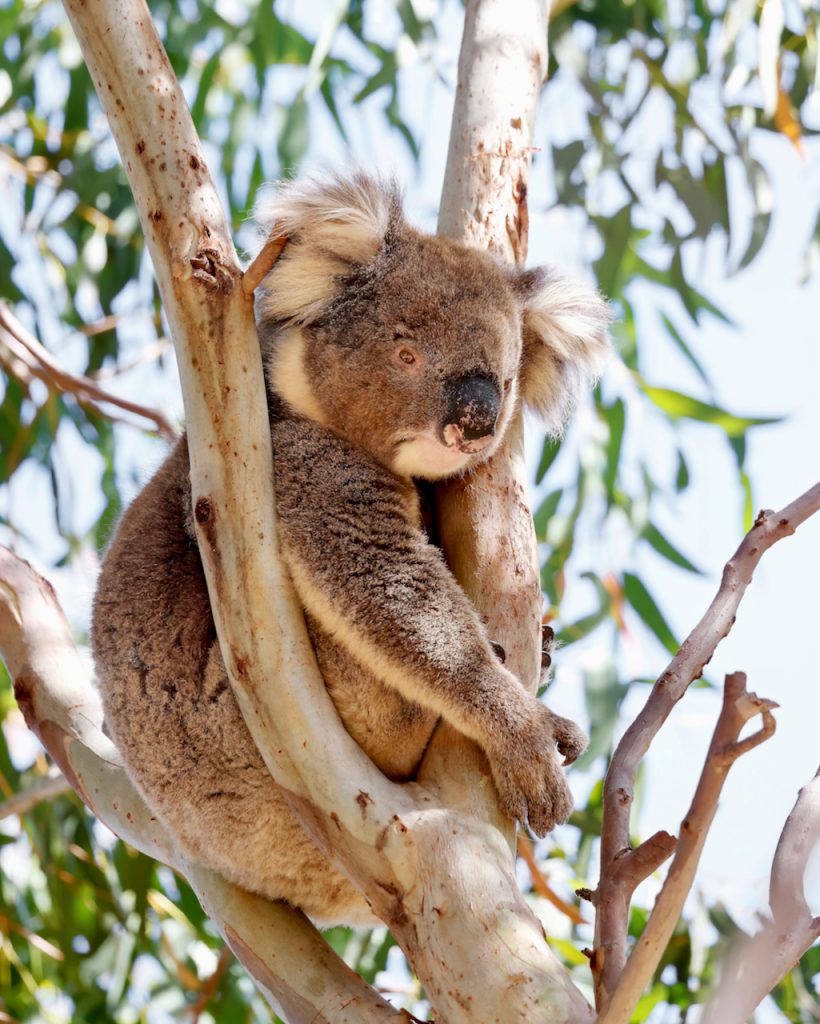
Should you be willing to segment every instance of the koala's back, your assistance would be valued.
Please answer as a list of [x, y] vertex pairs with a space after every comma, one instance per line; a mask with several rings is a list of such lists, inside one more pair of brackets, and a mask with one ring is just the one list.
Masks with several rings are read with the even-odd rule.
[[[371, 924], [375, 921], [360, 894], [333, 869], [301, 829], [264, 765], [241, 716], [228, 681], [217, 642], [203, 571], [191, 524], [188, 450], [183, 438], [124, 515], [103, 564], [93, 610], [92, 641], [108, 725], [130, 773], [154, 811], [167, 822], [188, 853], [238, 884], [274, 899], [285, 898], [319, 921]], [[343, 722], [376, 763], [394, 779], [412, 776], [437, 718], [388, 689], [351, 658], [317, 622], [307, 621], [322, 670]], [[289, 478], [286, 466], [277, 476], [284, 494], [293, 493], [304, 482]], [[299, 445], [299, 424], [283, 424], [282, 444]], [[305, 424], [312, 435], [310, 457], [321, 462], [321, 438]]]

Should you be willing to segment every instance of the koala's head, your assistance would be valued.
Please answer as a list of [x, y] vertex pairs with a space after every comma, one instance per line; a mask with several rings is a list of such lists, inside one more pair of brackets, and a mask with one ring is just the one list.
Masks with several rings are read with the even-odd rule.
[[492, 256], [444, 238], [422, 234], [405, 222], [396, 188], [359, 174], [346, 179], [310, 180], [285, 185], [259, 205], [258, 217], [263, 233], [287, 234], [288, 243], [262, 289], [257, 305], [270, 388], [295, 412], [325, 426], [363, 448], [400, 476], [436, 480], [457, 474], [488, 458], [499, 445], [519, 400], [525, 401], [555, 434], [561, 430], [582, 386], [596, 375], [608, 351], [609, 308], [597, 292], [548, 268], [523, 271], [500, 264]]

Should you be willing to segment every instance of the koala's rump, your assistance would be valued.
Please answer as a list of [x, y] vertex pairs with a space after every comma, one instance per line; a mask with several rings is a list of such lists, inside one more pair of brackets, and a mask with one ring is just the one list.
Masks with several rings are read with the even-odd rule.
[[[362, 897], [326, 860], [301, 829], [261, 760], [230, 689], [217, 643], [199, 554], [190, 529], [190, 492], [187, 447], [183, 439], [123, 517], [100, 574], [93, 615], [92, 641], [108, 726], [131, 775], [153, 810], [166, 821], [188, 854], [242, 886], [274, 899], [288, 899], [321, 923], [373, 923], [374, 919]], [[411, 775], [433, 725], [426, 724], [409, 747], [407, 741], [417, 716], [407, 701], [390, 693], [346, 655], [313, 623], [312, 630], [323, 669], [338, 680], [339, 714], [353, 724], [352, 733], [387, 773], [397, 778]]]

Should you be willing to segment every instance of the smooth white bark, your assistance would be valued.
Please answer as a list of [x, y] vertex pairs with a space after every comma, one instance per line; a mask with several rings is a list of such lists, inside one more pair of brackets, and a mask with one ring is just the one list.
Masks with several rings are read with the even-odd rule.
[[737, 944], [720, 970], [718, 985], [701, 1019], [701, 1024], [744, 1024], [764, 998], [795, 965], [806, 950], [820, 939], [820, 916], [813, 915], [805, 896], [804, 885], [809, 858], [820, 843], [820, 769], [814, 778], [803, 787], [782, 831], [773, 860], [770, 882], [770, 917], [756, 935]]

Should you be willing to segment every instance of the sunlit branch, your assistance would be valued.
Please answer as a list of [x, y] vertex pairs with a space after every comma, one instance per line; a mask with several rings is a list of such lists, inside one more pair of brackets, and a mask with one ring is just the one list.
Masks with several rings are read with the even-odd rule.
[[371, 1024], [406, 1019], [343, 963], [303, 914], [281, 903], [273, 903], [233, 886], [216, 874], [188, 861], [179, 851], [174, 840], [142, 800], [122, 766], [119, 754], [103, 731], [103, 714], [100, 699], [72, 640], [70, 629], [49, 583], [7, 549], [0, 547], [0, 652], [14, 684], [15, 696], [28, 724], [90, 810], [115, 833], [137, 849], [176, 868], [187, 877], [220, 932], [278, 1013], [288, 1009], [287, 1021], [297, 1024], [319, 1021], [348, 1024]]
[[99, 415], [106, 418], [112, 418], [99, 403], [111, 405], [148, 420], [162, 436], [172, 440], [179, 436], [179, 430], [164, 414], [157, 409], [136, 403], [107, 391], [91, 378], [71, 373], [60, 366], [51, 354], [23, 325], [14, 315], [8, 305], [0, 299], [0, 359], [12, 373], [19, 374], [14, 367], [15, 362], [25, 371], [24, 381], [36, 378], [60, 392], [74, 394], [81, 403], [88, 404]]
[[820, 483], [816, 485], [778, 512], [763, 511], [725, 567], [720, 588], [705, 614], [686, 639], [677, 654], [655, 684], [643, 709], [626, 731], [615, 751], [606, 777], [604, 793], [600, 880], [595, 894], [596, 918], [593, 966], [596, 984], [596, 1003], [603, 1009], [614, 990], [626, 962], [629, 897], [624, 882], [624, 873], [637, 852], [631, 850], [629, 824], [637, 769], [659, 729], [692, 682], [699, 677], [720, 642], [730, 632], [738, 608], [762, 555], [776, 542], [794, 533], [798, 526], [820, 509]]
[[[649, 983], [671, 938], [692, 885], [705, 841], [716, 811], [719, 798], [730, 767], [737, 759], [772, 736], [776, 728], [772, 712], [776, 704], [747, 691], [745, 673], [739, 672], [726, 676], [723, 703], [692, 803], [680, 827], [674, 858], [643, 932], [636, 941], [625, 967], [599, 1017], [597, 1024], [628, 1024], [638, 1000]], [[759, 730], [743, 741], [738, 738], [747, 721], [759, 714], [762, 720]]]
[[71, 791], [71, 786], [67, 779], [56, 769], [52, 768], [49, 772], [26, 787], [0, 803], [0, 821], [10, 816], [21, 816], [43, 802], [50, 801], [63, 794]]

